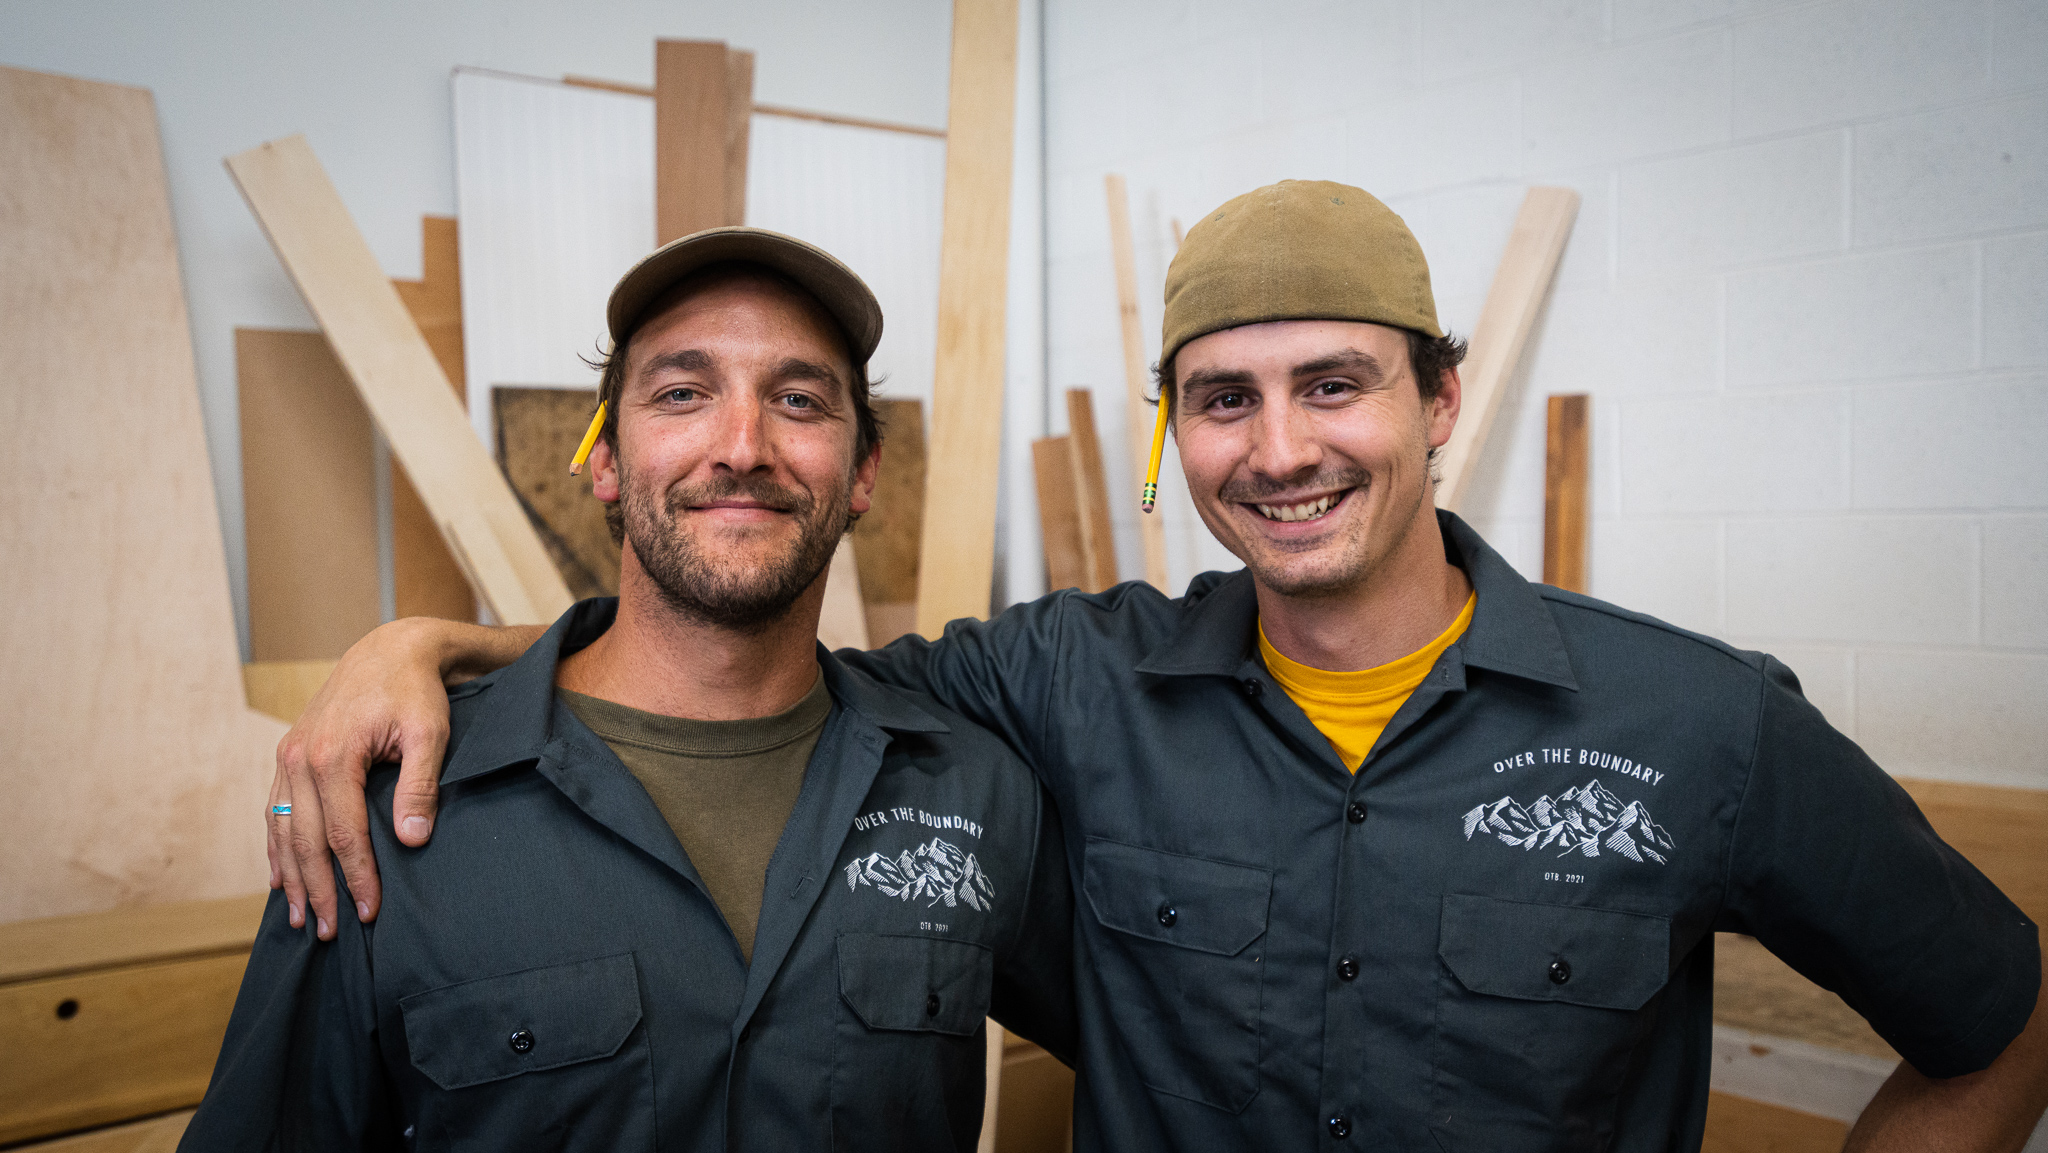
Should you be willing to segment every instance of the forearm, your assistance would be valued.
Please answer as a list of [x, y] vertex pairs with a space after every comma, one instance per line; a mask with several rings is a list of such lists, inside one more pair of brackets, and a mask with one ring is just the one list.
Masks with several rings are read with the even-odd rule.
[[545, 633], [546, 625], [488, 626], [434, 618], [408, 618], [389, 627], [403, 630], [406, 643], [435, 658], [444, 683], [455, 684], [511, 664]]
[[1947, 1079], [1926, 1078], [1903, 1061], [1858, 1118], [1843, 1153], [2017, 1153], [2025, 1146], [2048, 1101], [2048, 1007], [2039, 999], [2027, 1027], [1985, 1071]]

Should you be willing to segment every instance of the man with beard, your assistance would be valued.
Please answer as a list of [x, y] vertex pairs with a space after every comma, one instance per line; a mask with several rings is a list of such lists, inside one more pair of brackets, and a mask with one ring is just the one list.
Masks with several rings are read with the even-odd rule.
[[[1071, 900], [1058, 825], [1033, 776], [998, 740], [929, 700], [850, 670], [815, 641], [828, 565], [838, 541], [870, 501], [880, 454], [865, 365], [881, 334], [881, 309], [856, 275], [818, 248], [762, 230], [727, 228], [687, 236], [649, 257], [620, 280], [607, 309], [614, 346], [599, 387], [605, 422], [592, 458], [594, 487], [623, 543], [620, 597], [576, 604], [514, 665], [454, 689], [438, 834], [427, 848], [406, 848], [382, 820], [368, 834], [385, 881], [380, 919], [305, 917], [280, 894], [267, 910], [209, 1091], [184, 1139], [184, 1149], [971, 1149], [981, 1128], [987, 1015], [1071, 1058]], [[369, 787], [388, 810], [397, 766], [373, 772]]]
[[[1160, 383], [1190, 494], [1206, 525], [1247, 567], [1198, 577], [1174, 600], [1141, 583], [1086, 596], [1071, 590], [848, 660], [881, 678], [927, 692], [1001, 735], [1045, 780], [1062, 814], [1077, 888], [1078, 1148], [1658, 1152], [1699, 1148], [1708, 1102], [1715, 932], [1746, 932], [1860, 1011], [1905, 1058], [1851, 1134], [1855, 1150], [2019, 1149], [2048, 1096], [2048, 1013], [2041, 1012], [2037, 927], [1932, 831], [1904, 792], [1804, 699], [1784, 665], [1589, 598], [1529, 584], [1458, 517], [1434, 510], [1431, 460], [1459, 416], [1461, 346], [1438, 327], [1424, 255], [1401, 219], [1359, 188], [1291, 180], [1237, 197], [1191, 228], [1168, 273]], [[303, 721], [281, 750], [281, 789], [326, 799], [344, 836], [361, 821], [360, 750], [421, 749], [411, 774], [429, 789], [450, 651], [486, 664], [512, 659], [527, 635], [442, 625], [372, 636], [337, 671], [337, 699], [368, 704]], [[373, 892], [368, 863], [343, 855], [358, 894]], [[425, 820], [424, 793], [405, 797], [403, 814]]]

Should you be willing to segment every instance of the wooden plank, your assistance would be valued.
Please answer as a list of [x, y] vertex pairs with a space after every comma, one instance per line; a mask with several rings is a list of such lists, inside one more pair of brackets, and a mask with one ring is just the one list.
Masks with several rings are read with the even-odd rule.
[[1839, 996], [1808, 981], [1751, 937], [1724, 933], [1716, 935], [1713, 1016], [1717, 1024], [1878, 1058], [1897, 1060], [1898, 1054]]
[[238, 328], [235, 332], [246, 546], [251, 657], [260, 662], [339, 658], [348, 647], [381, 622], [373, 436], [370, 418], [323, 335], [317, 332]]
[[0, 922], [245, 892], [266, 875], [261, 807], [283, 724], [250, 712], [244, 702], [236, 631], [153, 103], [146, 90], [0, 67], [0, 395], [0, 465], [13, 480], [0, 495], [0, 549], [8, 574], [0, 621], [8, 655], [0, 674]]
[[[461, 563], [467, 552], [474, 588], [501, 623], [549, 623], [570, 605], [570, 597], [505, 481], [473, 434], [447, 380], [303, 137], [274, 141], [229, 158], [227, 165], [372, 413]], [[503, 556], [503, 565], [478, 560], [492, 551]]]
[[1572, 592], [1587, 593], [1586, 564], [1589, 396], [1585, 394], [1553, 395], [1548, 398], [1543, 569], [1543, 582]]
[[593, 496], [590, 471], [574, 477], [567, 474], [567, 463], [579, 445], [596, 405], [595, 390], [495, 387], [492, 400], [497, 459], [527, 515], [572, 595], [578, 598], [618, 595], [621, 549], [612, 540], [603, 503]]
[[[396, 616], [426, 616], [465, 621], [476, 620], [476, 599], [433, 519], [401, 464], [391, 462], [392, 558]], [[466, 405], [457, 221], [451, 217], [423, 216], [423, 277], [420, 281], [393, 280], [394, 286], [448, 380], [459, 404]]]
[[1717, 1092], [1710, 1092], [1701, 1153], [1840, 1153], [1851, 1127], [1846, 1123]]
[[0, 986], [0, 1052], [34, 1055], [35, 1059], [0, 1062], [0, 1143], [29, 1139], [195, 1105], [203, 1097], [247, 963], [246, 951], [207, 957], [98, 970]]
[[935, 639], [950, 619], [987, 615], [992, 591], [997, 483], [1000, 463], [1017, 22], [1016, 0], [954, 0], [946, 165], [928, 495], [924, 511], [918, 599], [918, 632]]
[[1002, 1091], [997, 1110], [996, 1153], [1066, 1153], [1071, 1126], [1075, 1074], [1046, 1050], [1012, 1034], [1006, 1038], [1002, 1072]]
[[[1142, 490], [1149, 461], [1156, 412], [1146, 398], [1149, 379], [1140, 314], [1134, 248], [1125, 180], [1118, 174], [1108, 174], [1105, 179], [1126, 378], [1126, 432], [1132, 475], [1128, 492], [1119, 491], [1116, 499], [1136, 502]], [[1164, 592], [1168, 582], [1162, 516], [1156, 511], [1138, 517], [1147, 581]]]
[[1066, 395], [1070, 431], [1067, 437], [1077, 510], [1084, 579], [1080, 586], [1086, 592], [1101, 592], [1117, 583], [1118, 573], [1106, 478], [1093, 416], [1091, 390], [1068, 389]]
[[731, 82], [725, 42], [661, 39], [656, 42], [655, 83], [657, 245], [705, 229], [738, 222], [730, 218], [727, 191], [729, 117], [727, 107]]
[[870, 604], [913, 603], [917, 592], [919, 552], [926, 484], [926, 450], [922, 401], [914, 399], [878, 399], [873, 403], [884, 429], [881, 460], [871, 507], [854, 526], [853, 537], [857, 545], [863, 598]]
[[726, 102], [725, 205], [725, 222], [734, 225], [744, 224], [745, 218], [748, 163], [755, 56], [753, 52], [729, 49], [726, 54], [727, 96]]
[[0, 925], [0, 984], [47, 978], [115, 966], [145, 964], [234, 951], [247, 952], [252, 946], [268, 894], [264, 892], [226, 898], [174, 902]]
[[1480, 316], [1471, 333], [1469, 353], [1462, 370], [1463, 392], [1461, 415], [1441, 458], [1441, 481], [1436, 490], [1437, 506], [1456, 512], [1528, 336], [1540, 314], [1579, 205], [1579, 194], [1570, 188], [1532, 187], [1525, 197]]
[[828, 570], [826, 591], [818, 629], [818, 640], [829, 649], [852, 648], [864, 650], [870, 647], [867, 620], [863, 603], [854, 543], [850, 537], [842, 537]]
[[243, 676], [247, 702], [251, 709], [289, 723], [295, 723], [336, 666], [336, 660], [317, 660], [257, 662], [243, 665]]
[[17, 1147], [20, 1153], [174, 1153], [194, 1114], [194, 1110], [186, 1110], [149, 1119]]
[[1038, 438], [1032, 442], [1033, 462], [1049, 590], [1083, 587], [1090, 577], [1084, 557], [1072, 451], [1067, 437]]

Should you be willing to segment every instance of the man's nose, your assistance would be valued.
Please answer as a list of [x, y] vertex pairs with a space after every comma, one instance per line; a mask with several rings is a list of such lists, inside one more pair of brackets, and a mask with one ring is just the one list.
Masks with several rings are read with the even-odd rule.
[[765, 425], [766, 410], [757, 399], [750, 396], [737, 398], [721, 406], [714, 433], [713, 465], [742, 475], [755, 471], [769, 468], [772, 460]]
[[1313, 472], [1320, 463], [1321, 447], [1306, 416], [1294, 404], [1267, 404], [1254, 418], [1252, 450], [1247, 464], [1255, 474], [1278, 480], [1287, 480], [1306, 472]]

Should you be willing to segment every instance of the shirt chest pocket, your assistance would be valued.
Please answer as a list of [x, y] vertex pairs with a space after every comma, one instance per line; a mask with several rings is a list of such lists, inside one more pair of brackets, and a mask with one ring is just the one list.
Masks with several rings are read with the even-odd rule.
[[842, 1010], [836, 1025], [836, 1050], [831, 1083], [832, 1147], [835, 1151], [972, 1148], [980, 1127], [985, 1060], [983, 1027], [992, 994], [994, 953], [979, 943], [917, 936], [847, 933], [836, 939], [837, 972]]
[[652, 1148], [654, 1125], [651, 1073], [636, 967], [629, 953], [481, 978], [414, 994], [399, 1000], [412, 1066], [441, 1092], [424, 1094], [416, 1103], [420, 1132], [457, 1148], [541, 1147], [567, 1149]]
[[1169, 853], [1092, 838], [1085, 848], [1083, 890], [1094, 919], [1105, 932], [1088, 932], [1103, 1001], [1114, 1006], [1118, 1032], [1133, 1066], [1150, 1089], [1235, 1113], [1243, 1110], [1259, 1090], [1263, 970], [1262, 957], [1271, 893], [1271, 872], [1255, 867]]
[[1616, 1097], [1633, 1050], [1647, 1035], [1654, 1020], [1652, 1002], [1670, 977], [1670, 919], [1614, 910], [1533, 903], [1454, 893], [1442, 898], [1439, 956], [1443, 966], [1436, 1017], [1433, 1090], [1438, 1141], [1447, 1149], [1579, 1150], [1604, 1148], [1612, 1132]]

